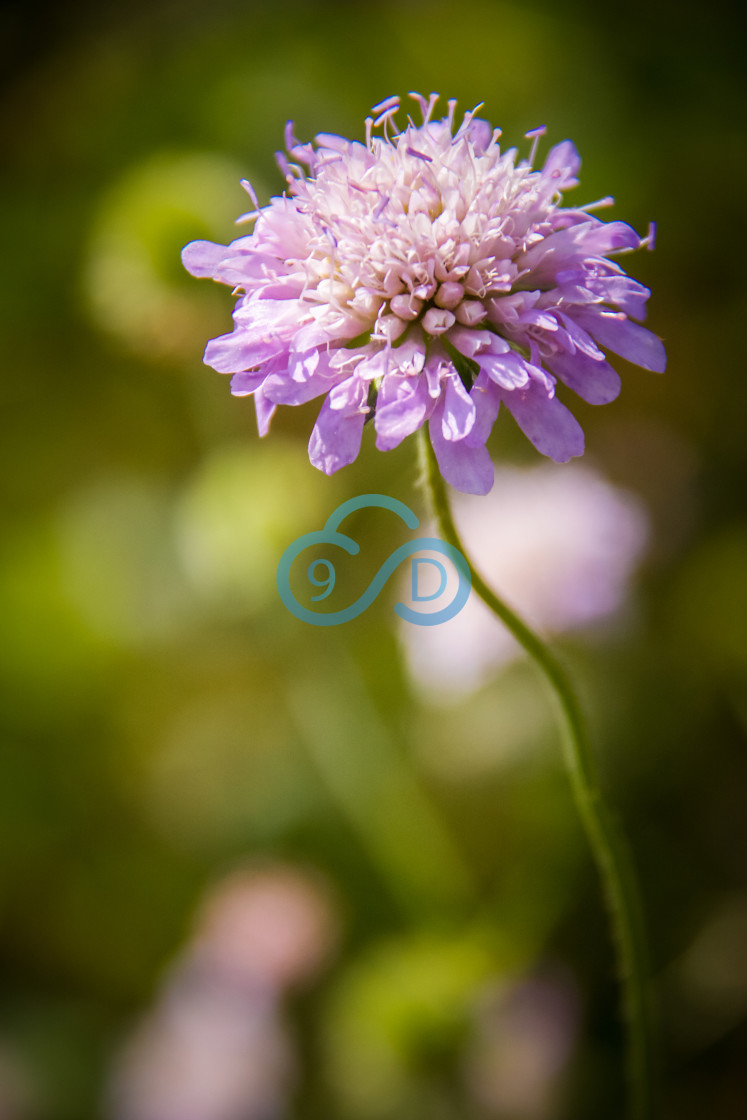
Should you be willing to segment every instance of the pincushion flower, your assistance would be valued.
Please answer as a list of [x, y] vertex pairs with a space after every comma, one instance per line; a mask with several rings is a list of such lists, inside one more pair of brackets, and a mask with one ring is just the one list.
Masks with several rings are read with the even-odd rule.
[[309, 444], [310, 462], [329, 475], [358, 457], [365, 422], [372, 419], [379, 450], [390, 450], [426, 423], [442, 476], [458, 490], [484, 495], [493, 487], [493, 467], [485, 443], [503, 403], [538, 451], [561, 463], [584, 452], [582, 427], [555, 394], [558, 380], [591, 404], [605, 404], [619, 395], [620, 379], [606, 357], [607, 350], [649, 370], [663, 371], [666, 358], [661, 340], [642, 326], [649, 290], [629, 277], [611, 257], [653, 244], [622, 221], [603, 222], [590, 212], [612, 199], [573, 209], [562, 205], [563, 193], [576, 185], [580, 159], [569, 139], [551, 149], [540, 171], [532, 167], [541, 129], [534, 130], [531, 157], [517, 162], [516, 149], [501, 151], [497, 129], [471, 111], [455, 130], [453, 100], [444, 119], [432, 120], [437, 98], [413, 94], [423, 119], [399, 132], [393, 123], [400, 99], [388, 98], [366, 121], [366, 144], [323, 133], [311, 144], [298, 143], [289, 124], [285, 137], [288, 156], [278, 155], [288, 191], [261, 208], [249, 183], [243, 182], [256, 208], [242, 219], [254, 222], [253, 232], [225, 246], [198, 240], [185, 247], [182, 260], [191, 274], [229, 284], [238, 295], [232, 332], [210, 341], [203, 360], [217, 371], [232, 374], [231, 392], [254, 396], [260, 434], [265, 435], [276, 406], [324, 398]]

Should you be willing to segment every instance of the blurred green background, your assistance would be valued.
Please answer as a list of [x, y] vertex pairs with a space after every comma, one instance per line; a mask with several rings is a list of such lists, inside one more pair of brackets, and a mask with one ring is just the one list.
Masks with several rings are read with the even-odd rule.
[[[620, 1032], [611, 948], [593, 869], [571, 806], [550, 709], [531, 668], [514, 661], [492, 683], [438, 705], [414, 683], [387, 595], [346, 627], [313, 629], [284, 610], [274, 586], [277, 559], [295, 536], [319, 527], [340, 501], [371, 490], [391, 494], [424, 513], [412, 443], [383, 456], [367, 438], [357, 464], [328, 480], [309, 465], [305, 448], [317, 405], [279, 411], [268, 439], [258, 441], [252, 402], [230, 398], [227, 381], [200, 364], [205, 339], [230, 328], [230, 293], [182, 272], [178, 252], [192, 238], [230, 239], [246, 200], [238, 179], [251, 178], [263, 204], [284, 185], [272, 159], [289, 117], [303, 140], [322, 130], [360, 138], [369, 107], [389, 94], [436, 89], [466, 110], [479, 102], [510, 146], [543, 123], [550, 143], [572, 136], [584, 160], [578, 202], [615, 194], [614, 218], [660, 226], [657, 249], [625, 260], [631, 274], [653, 287], [649, 325], [667, 341], [670, 370], [662, 377], [625, 367], [622, 398], [604, 409], [574, 405], [587, 433], [588, 462], [643, 503], [652, 535], [621, 622], [558, 639], [585, 699], [604, 780], [626, 822], [645, 890], [662, 1031], [663, 1116], [736, 1120], [747, 1113], [747, 523], [745, 519], [747, 381], [742, 353], [745, 283], [739, 248], [745, 192], [744, 45], [729, 7], [508, 3], [485, 0], [334, 3], [136, 0], [132, 2], [4, 5], [2, 93], [3, 386], [0, 693], [2, 700], [0, 759], [0, 1115], [9, 1120], [76, 1120], [97, 1116], [146, 1120], [250, 1120], [260, 1112], [122, 1112], [111, 1091], [123, 1045], [168, 989], [176, 961], [191, 961], [190, 932], [199, 901], [238, 866], [289, 867], [318, 888], [336, 934], [324, 968], [286, 1001], [282, 1029], [296, 1053], [294, 1074], [283, 1075], [273, 1116], [357, 1120], [614, 1120], [621, 1115]], [[537, 459], [502, 416], [491, 441], [494, 459], [529, 466]], [[362, 515], [357, 530], [386, 553], [403, 539], [396, 524]]]

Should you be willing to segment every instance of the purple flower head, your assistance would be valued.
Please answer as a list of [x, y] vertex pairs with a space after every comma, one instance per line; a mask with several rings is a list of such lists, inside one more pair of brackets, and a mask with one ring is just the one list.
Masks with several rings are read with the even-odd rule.
[[254, 221], [253, 232], [225, 246], [199, 240], [184, 247], [183, 263], [192, 274], [228, 284], [239, 294], [232, 332], [208, 342], [204, 362], [230, 375], [234, 395], [254, 394], [260, 434], [265, 435], [276, 406], [324, 398], [309, 444], [310, 462], [329, 475], [358, 456], [365, 421], [373, 419], [378, 449], [390, 450], [426, 422], [442, 475], [458, 490], [484, 495], [493, 485], [493, 467], [485, 445], [502, 402], [540, 452], [561, 463], [584, 452], [581, 426], [554, 393], [558, 379], [591, 404], [606, 404], [618, 395], [621, 380], [606, 358], [607, 350], [647, 369], [664, 371], [665, 353], [661, 340], [641, 325], [649, 292], [610, 258], [652, 243], [621, 221], [603, 222], [589, 212], [612, 202], [611, 198], [579, 209], [561, 206], [563, 192], [576, 185], [580, 158], [567, 139], [551, 149], [541, 170], [531, 167], [542, 129], [533, 130], [531, 158], [517, 162], [516, 149], [500, 150], [497, 131], [470, 111], [455, 132], [453, 100], [446, 119], [432, 120], [436, 99], [413, 94], [424, 120], [397, 132], [398, 97], [381, 102], [366, 121], [366, 144], [323, 133], [311, 144], [299, 144], [288, 125], [285, 154], [277, 155], [288, 184], [286, 193], [261, 208], [249, 182], [244, 184], [256, 208], [239, 220]]

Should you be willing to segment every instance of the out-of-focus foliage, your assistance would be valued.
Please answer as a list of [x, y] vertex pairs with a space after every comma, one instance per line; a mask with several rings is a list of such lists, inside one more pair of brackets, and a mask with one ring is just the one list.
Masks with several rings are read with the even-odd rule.
[[[745, 186], [743, 51], [730, 11], [722, 5], [662, 7], [429, 0], [265, 4], [229, 1], [79, 3], [6, 5], [2, 106], [3, 396], [0, 485], [4, 513], [0, 553], [0, 950], [0, 1113], [12, 1120], [126, 1119], [128, 1075], [141, 1119], [180, 1074], [174, 1007], [225, 1058], [228, 1034], [265, 1077], [235, 1092], [299, 1118], [573, 1120], [621, 1115], [620, 1035], [610, 945], [592, 866], [570, 804], [552, 713], [531, 668], [516, 660], [476, 692], [437, 699], [410, 680], [389, 593], [343, 628], [313, 628], [289, 615], [276, 595], [275, 565], [286, 546], [355, 494], [385, 492], [424, 514], [413, 445], [382, 455], [368, 439], [357, 464], [330, 480], [309, 467], [305, 448], [316, 405], [280, 411], [268, 440], [258, 441], [251, 401], [230, 398], [227, 380], [200, 365], [204, 340], [229, 328], [229, 293], [183, 273], [178, 252], [190, 238], [230, 239], [247, 199], [237, 180], [249, 177], [264, 201], [283, 187], [272, 158], [289, 117], [304, 140], [320, 130], [360, 137], [367, 109], [388, 94], [437, 89], [467, 109], [481, 102], [510, 145], [544, 123], [551, 143], [572, 136], [583, 156], [581, 202], [615, 193], [617, 216], [643, 231], [652, 217], [660, 224], [657, 251], [630, 259], [629, 272], [653, 288], [649, 325], [666, 339], [670, 366], [663, 378], [627, 367], [621, 400], [601, 410], [576, 404], [594, 469], [634, 495], [651, 520], [651, 546], [622, 615], [559, 641], [584, 694], [604, 779], [624, 817], [644, 884], [662, 1026], [664, 1102], [679, 1120], [741, 1119], [747, 1107], [747, 627], [745, 506], [747, 385], [741, 358], [746, 283], [738, 243]], [[247, 972], [231, 941], [287, 928], [275, 911], [228, 906], [218, 934], [190, 924], [202, 897], [243, 866], [296, 868], [301, 893], [338, 931], [334, 949], [293, 996], [290, 980]], [[361, 510], [352, 524], [372, 567], [405, 539], [397, 520]], [[490, 444], [496, 461], [535, 462], [503, 416]], [[152, 1067], [137, 1066], [137, 1040], [154, 1038]], [[194, 1120], [221, 1120], [206, 1104]]]

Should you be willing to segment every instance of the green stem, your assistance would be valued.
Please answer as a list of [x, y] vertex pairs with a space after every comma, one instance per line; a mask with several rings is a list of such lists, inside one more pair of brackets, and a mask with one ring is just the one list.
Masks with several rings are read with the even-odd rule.
[[459, 550], [469, 565], [473, 588], [489, 608], [504, 624], [544, 674], [559, 707], [563, 729], [564, 757], [575, 802], [601, 879], [617, 955], [627, 1036], [627, 1070], [630, 1088], [629, 1120], [652, 1120], [654, 1113], [654, 1080], [653, 1037], [645, 927], [639, 890], [631, 854], [621, 828], [606, 803], [600, 788], [583, 715], [576, 695], [563, 667], [545, 643], [486, 584], [470, 562], [453, 521], [443, 480], [428, 436], [423, 432], [421, 447], [424, 451], [425, 481], [441, 537]]

